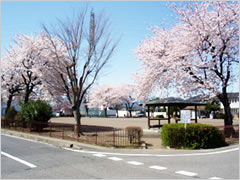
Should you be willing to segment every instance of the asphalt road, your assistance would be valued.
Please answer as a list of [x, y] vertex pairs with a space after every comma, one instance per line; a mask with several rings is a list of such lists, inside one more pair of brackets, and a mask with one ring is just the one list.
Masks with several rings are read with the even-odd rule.
[[145, 154], [144, 153], [132, 154], [132, 152], [116, 153], [115, 149], [109, 149], [104, 152], [98, 152], [84, 148], [83, 150], [77, 150], [65, 149], [46, 144], [31, 141], [3, 135], [1, 137], [2, 146], [1, 153], [1, 174], [3, 179], [15, 178], [30, 179], [52, 179], [50, 178], [69, 179], [73, 178], [82, 179], [168, 179], [185, 179], [190, 178], [211, 179], [209, 178], [235, 179], [239, 179], [239, 150], [238, 146], [233, 146], [230, 148], [221, 149], [216, 152], [208, 151], [198, 151], [189, 153], [186, 151], [175, 151], [170, 153], [166, 152], [163, 153], [157, 152]]

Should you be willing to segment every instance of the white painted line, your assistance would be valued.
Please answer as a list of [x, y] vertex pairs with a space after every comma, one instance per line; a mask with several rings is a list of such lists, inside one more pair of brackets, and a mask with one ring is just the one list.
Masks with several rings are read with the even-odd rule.
[[87, 152], [83, 150], [79, 150], [70, 148], [63, 147], [62, 149], [64, 149], [70, 151], [84, 153], [85, 153]]
[[149, 168], [160, 170], [166, 170], [167, 168], [168, 167], [156, 166], [150, 166]]
[[[225, 150], [216, 151], [210, 152], [194, 153], [184, 154], [143, 154], [145, 153], [140, 154], [136, 154], [120, 153], [116, 153], [100, 152], [92, 151], [76, 150], [68, 148], [62, 148], [64, 149], [76, 152], [92, 154], [102, 154], [106, 155], [123, 156], [130, 156], [147, 157], [177, 157], [194, 156], [211, 155], [225, 153], [227, 153], [235, 151], [239, 151], [239, 147], [235, 148], [233, 148]], [[37, 141], [27, 139], [19, 137], [18, 137], [11, 135], [2, 134], [0, 135], [8, 136], [25, 140], [31, 141], [48, 145], [53, 146], [55, 145], [53, 145]], [[207, 151], [206, 149], [205, 151]]]
[[124, 159], [116, 157], [115, 157], [109, 157], [108, 159], [116, 161], [120, 161]]
[[141, 153], [143, 154], [137, 154], [121, 153], [104, 152], [91, 151], [77, 150], [76, 150], [69, 148], [64, 148], [64, 149], [76, 152], [92, 154], [100, 154], [116, 156], [130, 156], [147, 157], [178, 157], [193, 156], [210, 155], [225, 153], [236, 151], [240, 150], [239, 149], [239, 146], [238, 148], [229, 149], [220, 151], [208, 152], [199, 153], [185, 154], [147, 154]]
[[29, 168], [34, 168], [38, 166], [35, 165], [30, 163], [19, 158], [15, 157], [11, 155], [1, 151], [1, 154], [12, 159], [21, 163], [25, 165], [31, 167]]
[[93, 156], [100, 157], [105, 157], [107, 155], [101, 154], [93, 154]]
[[134, 165], [140, 165], [145, 164], [140, 162], [134, 161], [129, 161], [126, 163]]
[[179, 174], [193, 177], [193, 176], [197, 176], [199, 174], [191, 172], [187, 171], [180, 170], [182, 171], [176, 171], [175, 173]]
[[210, 178], [207, 179], [222, 179], [224, 178], [214, 177], [212, 177]]

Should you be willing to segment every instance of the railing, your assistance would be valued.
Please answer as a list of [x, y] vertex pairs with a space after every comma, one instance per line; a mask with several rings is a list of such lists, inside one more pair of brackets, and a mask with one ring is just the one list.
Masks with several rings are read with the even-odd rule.
[[[78, 127], [72, 124], [46, 122], [12, 121], [1, 120], [1, 126], [2, 128], [14, 130], [27, 133], [58, 138], [67, 140], [71, 140], [75, 141], [101, 145], [107, 146], [122, 147], [139, 147], [140, 145], [139, 139], [136, 134], [133, 139], [131, 138], [131, 143], [127, 131], [124, 129], [114, 128], [112, 127], [98, 126], [82, 125]], [[78, 128], [79, 136], [75, 133], [75, 128]]]

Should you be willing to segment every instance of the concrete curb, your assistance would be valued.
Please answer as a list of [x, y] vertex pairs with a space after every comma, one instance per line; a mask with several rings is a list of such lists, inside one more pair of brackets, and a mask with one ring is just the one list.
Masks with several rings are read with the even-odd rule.
[[31, 140], [35, 141], [49, 144], [54, 145], [60, 147], [71, 147], [75, 149], [84, 149], [82, 148], [92, 149], [103, 150], [107, 148], [95, 145], [88, 144], [82, 143], [75, 141], [61, 139], [52, 137], [42, 136], [31, 134], [26, 133], [22, 132], [15, 131], [3, 129], [1, 129], [1, 134], [3, 134], [15, 136]]
[[231, 149], [233, 147], [239, 147], [239, 144], [231, 145], [224, 147], [212, 149], [189, 150], [175, 149], [170, 148], [162, 149], [121, 149], [112, 147], [110, 148], [105, 147], [101, 146], [83, 143], [75, 141], [60, 139], [52, 137], [42, 136], [21, 132], [5, 129], [1, 129], [1, 134], [10, 135], [15, 136], [42, 143], [46, 143], [52, 145], [63, 148], [71, 148], [79, 150], [86, 149], [94, 151], [98, 150], [101, 151], [106, 151], [113, 150], [116, 152], [129, 153], [130, 150], [133, 153], [157, 153], [162, 152], [166, 153], [168, 152], [170, 153], [177, 152], [181, 153], [186, 152], [190, 153], [209, 152], [218, 151], [227, 149]]

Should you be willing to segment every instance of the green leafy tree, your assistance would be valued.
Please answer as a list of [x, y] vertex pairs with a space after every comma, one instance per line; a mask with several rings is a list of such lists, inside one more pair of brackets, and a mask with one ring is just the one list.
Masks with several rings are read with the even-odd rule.
[[[20, 106], [22, 106], [21, 111], [22, 116], [25, 121], [30, 122], [48, 122], [50, 119], [52, 115], [52, 110], [51, 106], [43, 101], [39, 100], [35, 101], [30, 101], [23, 105]], [[32, 126], [31, 127], [36, 130], [40, 128], [41, 129], [45, 127], [46, 127], [46, 125], [42, 125], [32, 124]]]
[[213, 98], [211, 99], [210, 99], [207, 103], [205, 107], [206, 112], [207, 110], [208, 116], [212, 111], [214, 115], [214, 118], [216, 113], [215, 112], [220, 110], [220, 100], [219, 102], [218, 98]]
[[17, 112], [15, 108], [14, 107], [10, 107], [7, 112], [5, 116], [5, 120], [14, 120], [15, 115], [16, 117]]

